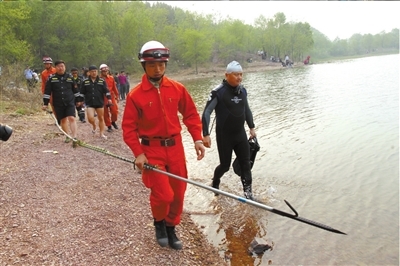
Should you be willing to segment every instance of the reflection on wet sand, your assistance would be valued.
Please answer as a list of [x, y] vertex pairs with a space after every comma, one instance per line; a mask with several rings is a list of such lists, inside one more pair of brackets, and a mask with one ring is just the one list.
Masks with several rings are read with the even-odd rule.
[[258, 265], [261, 261], [262, 254], [258, 255], [251, 254], [249, 251], [250, 244], [256, 237], [261, 238], [269, 243], [264, 225], [259, 222], [262, 217], [258, 210], [250, 206], [223, 196], [216, 196], [210, 203], [209, 209], [213, 210], [202, 213], [200, 212], [190, 212], [192, 216], [196, 216], [196, 220], [201, 220], [205, 221], [209, 220], [209, 222], [200, 224], [207, 224], [207, 226], [202, 226], [202, 231], [208, 231], [207, 234], [212, 238], [211, 242], [217, 243], [220, 253], [232, 266], [253, 265]]

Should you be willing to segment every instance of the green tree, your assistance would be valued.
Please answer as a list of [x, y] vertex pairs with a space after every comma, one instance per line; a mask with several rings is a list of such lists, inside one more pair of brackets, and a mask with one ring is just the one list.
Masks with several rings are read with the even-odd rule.
[[332, 44], [330, 40], [329, 40], [327, 36], [315, 29], [312, 29], [312, 34], [314, 43], [313, 48], [311, 52], [312, 56], [317, 59], [324, 59], [329, 57], [331, 55], [329, 54]]
[[302, 60], [306, 53], [317, 59], [323, 59], [331, 56], [358, 55], [378, 50], [391, 51], [399, 51], [399, 29], [372, 35], [355, 34], [350, 39], [330, 41], [324, 34], [314, 29], [306, 22], [296, 23], [288, 21], [284, 13], [276, 13], [271, 19], [260, 15], [254, 22], [254, 26], [246, 24], [241, 20], [229, 18], [224, 19], [217, 15], [204, 15], [172, 7], [165, 3], [132, 1], [128, 2], [110, 1], [79, 1], [75, 3], [58, 1], [38, 1], [24, 2], [0, 2], [0, 38], [2, 36], [0, 64], [7, 64], [11, 62], [39, 65], [43, 56], [48, 55], [55, 59], [64, 59], [67, 63], [67, 67], [106, 63], [114, 69], [137, 72], [142, 71], [137, 59], [137, 54], [144, 43], [150, 40], [158, 40], [171, 50], [169, 69], [194, 65], [197, 73], [199, 66], [225, 64], [232, 60], [244, 61], [255, 54], [257, 50], [261, 49], [272, 55], [283, 58], [284, 54], [289, 54], [292, 59]]
[[137, 71], [140, 71], [141, 67], [138, 63], [138, 54], [143, 44], [155, 38], [154, 33], [154, 24], [151, 18], [151, 11], [143, 3], [137, 2], [131, 4], [128, 10], [124, 15], [121, 22], [121, 28], [119, 29], [120, 43], [120, 49], [116, 56], [119, 63], [122, 69], [128, 69], [130, 68]]
[[310, 25], [307, 23], [303, 23], [299, 22], [301, 23], [292, 24], [291, 27], [292, 28], [290, 40], [291, 40], [290, 47], [291, 45], [291, 54], [293, 59], [297, 61], [303, 61], [304, 55], [304, 53], [310, 51], [313, 45], [313, 41], [311, 29]]
[[329, 54], [333, 56], [344, 56], [348, 55], [348, 44], [347, 40], [344, 40], [337, 38], [333, 41]]
[[218, 31], [216, 37], [217, 49], [219, 53], [221, 59], [223, 59], [225, 64], [233, 60], [240, 60], [244, 61], [246, 59], [243, 55], [243, 53], [246, 53], [246, 48], [245, 44], [247, 43], [246, 39], [248, 38], [249, 34], [245, 25], [242, 21], [238, 20], [228, 20], [221, 23]]
[[399, 29], [395, 28], [397, 29], [393, 29], [389, 34], [388, 32], [388, 37], [387, 46], [388, 48], [397, 49], [398, 52], [399, 48]]
[[30, 9], [27, 3], [23, 2], [0, 2], [0, 51], [1, 51], [0, 62], [1, 65], [23, 61], [27, 64], [31, 64], [33, 60], [30, 43], [26, 40], [20, 38], [19, 34], [16, 34], [17, 30], [20, 25], [24, 25], [28, 19], [30, 15]]
[[253, 32], [257, 35], [255, 37], [253, 34], [253, 41], [254, 45], [256, 45], [258, 51], [262, 50], [262, 51], [270, 53], [273, 53], [274, 48], [274, 44], [273, 39], [270, 39], [270, 36], [268, 30], [269, 29], [268, 24], [270, 20], [269, 20], [262, 15], [261, 15], [255, 19], [254, 22], [255, 27]]
[[212, 57], [213, 51], [213, 27], [212, 16], [208, 16], [204, 17], [198, 14], [181, 13], [178, 17], [177, 23], [176, 34], [177, 38], [175, 43], [178, 54], [175, 58], [180, 65], [189, 66], [194, 64], [195, 66], [196, 75], [198, 72], [198, 68], [199, 64], [203, 64], [209, 62]]
[[211, 48], [212, 46], [210, 41], [205, 34], [200, 32], [193, 29], [186, 29], [181, 36], [183, 44], [184, 51], [183, 55], [185, 59], [194, 62], [195, 66], [196, 74], [198, 74], [198, 67], [199, 63], [203, 63], [207, 61], [210, 57], [211, 53]]
[[274, 54], [279, 58], [283, 57], [285, 53], [289, 53], [290, 48], [289, 43], [290, 45], [290, 28], [288, 24], [286, 22], [286, 17], [283, 12], [279, 12], [274, 15], [273, 19], [270, 20], [268, 25], [270, 39], [274, 38]]
[[364, 51], [362, 41], [362, 35], [357, 33], [357, 34], [352, 35], [350, 39], [349, 40], [349, 45], [350, 51], [354, 54], [359, 55], [364, 53]]

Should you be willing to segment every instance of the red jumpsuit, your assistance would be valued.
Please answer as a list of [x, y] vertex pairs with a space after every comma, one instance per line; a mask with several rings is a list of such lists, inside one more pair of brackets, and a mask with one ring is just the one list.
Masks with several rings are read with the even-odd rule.
[[[41, 89], [42, 95], [44, 94], [45, 88], [46, 83], [49, 76], [56, 73], [56, 71], [55, 67], [51, 67], [49, 70], [45, 69], [41, 72], [41, 78], [42, 82]], [[53, 99], [51, 94], [50, 98], [50, 102], [49, 102], [52, 108], [53, 113], [55, 117], [57, 117], [55, 111], [53, 104]]]
[[[41, 88], [42, 94], [44, 94], [45, 88], [46, 83], [49, 76], [56, 73], [56, 69], [53, 67], [52, 66], [49, 70], [45, 69], [41, 72], [41, 76], [42, 82]], [[52, 102], [51, 100], [50, 102]]]
[[[182, 114], [182, 119], [194, 141], [202, 139], [202, 127], [200, 118], [193, 100], [183, 85], [164, 76], [158, 90], [149, 82], [145, 73], [139, 84], [128, 94], [122, 122], [123, 136], [124, 140], [136, 157], [144, 153], [150, 165], [155, 165], [160, 169], [182, 177], [187, 178], [186, 162], [181, 135], [181, 125], [178, 112]], [[157, 221], [165, 219], [167, 226], [174, 226], [180, 223], [181, 214], [183, 210], [183, 202], [187, 183], [151, 170], [143, 170], [142, 175], [142, 180], [146, 187], [151, 188], [150, 203], [153, 216]], [[161, 141], [168, 138], [174, 139], [176, 144], [169, 146], [162, 146]], [[148, 145], [143, 142], [146, 141]]]
[[[116, 122], [118, 117], [118, 107], [117, 100], [119, 96], [117, 87], [116, 86], [115, 80], [113, 76], [107, 75], [107, 77], [102, 77], [106, 82], [108, 88], [110, 92], [112, 102], [112, 106], [108, 107], [107, 104], [108, 104], [108, 100], [105, 96], [104, 99], [104, 104], [105, 102], [104, 109], [104, 121], [106, 126], [109, 127], [111, 126], [111, 122]], [[110, 113], [111, 115], [111, 121], [110, 118]]]

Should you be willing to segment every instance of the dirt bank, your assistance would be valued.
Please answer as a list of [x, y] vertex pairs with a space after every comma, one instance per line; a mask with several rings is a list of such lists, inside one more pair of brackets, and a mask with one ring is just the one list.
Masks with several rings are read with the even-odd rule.
[[[182, 223], [177, 228], [177, 232], [184, 244], [183, 250], [177, 251], [167, 248], [162, 248], [156, 244], [149, 205], [149, 192], [142, 184], [139, 173], [128, 163], [83, 147], [73, 148], [71, 143], [64, 143], [65, 137], [61, 134], [49, 114], [40, 112], [36, 115], [28, 116], [19, 116], [4, 114], [0, 115], [1, 123], [11, 125], [14, 131], [10, 139], [0, 143], [1, 154], [0, 173], [0, 265], [224, 265], [225, 261], [219, 256], [216, 248], [209, 244], [188, 213], [184, 213]], [[129, 159], [133, 159], [129, 148], [123, 143], [121, 129], [108, 134], [108, 140], [104, 141], [97, 136], [93, 136], [89, 124], [78, 123], [79, 139]], [[124, 106], [120, 105], [121, 114]]]
[[[148, 200], [149, 192], [142, 184], [139, 173], [128, 163], [83, 147], [73, 148], [71, 143], [64, 143], [65, 138], [56, 126], [50, 115], [39, 111], [33, 115], [18, 115], [11, 111], [0, 115], [0, 123], [10, 125], [14, 131], [8, 142], [0, 142], [1, 157], [0, 163], [0, 265], [151, 265], [224, 265], [228, 263], [218, 255], [218, 250], [208, 242], [188, 213], [184, 213], [181, 225], [177, 227], [178, 234], [184, 243], [184, 248], [180, 251], [160, 247], [156, 244]], [[79, 139], [123, 157], [133, 159], [131, 152], [122, 139], [122, 133], [119, 129], [107, 134], [109, 138], [105, 141], [91, 134], [91, 125], [78, 122]], [[197, 75], [193, 69], [169, 73], [168, 76], [184, 83], [185, 80], [223, 76], [225, 71], [225, 65], [208, 68], [200, 68]], [[283, 68], [280, 64], [269, 63], [264, 61], [242, 64], [245, 72], [265, 71]], [[139, 78], [131, 79], [131, 85], [139, 82]], [[124, 106], [120, 103], [120, 122]], [[27, 98], [36, 99], [27, 93]], [[1, 101], [5, 101], [2, 94]]]

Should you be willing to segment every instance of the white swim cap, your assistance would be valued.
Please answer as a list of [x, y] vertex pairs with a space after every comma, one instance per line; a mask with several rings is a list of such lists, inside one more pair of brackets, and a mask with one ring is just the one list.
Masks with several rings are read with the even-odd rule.
[[242, 68], [240, 64], [236, 61], [233, 61], [231, 62], [227, 65], [226, 72], [227, 73], [229, 74], [233, 72], [242, 72]]

